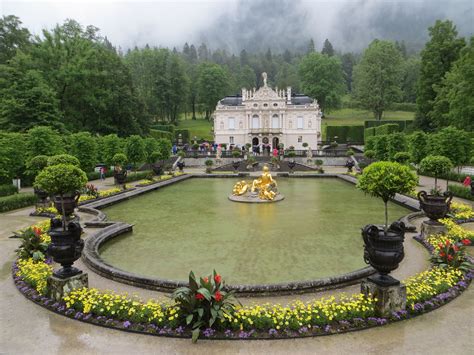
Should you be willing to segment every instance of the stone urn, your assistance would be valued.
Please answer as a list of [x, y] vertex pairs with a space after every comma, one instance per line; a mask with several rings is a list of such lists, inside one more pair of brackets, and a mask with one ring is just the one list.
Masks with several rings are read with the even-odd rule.
[[79, 191], [73, 193], [65, 194], [61, 197], [60, 195], [55, 195], [54, 198], [54, 205], [58, 212], [61, 214], [63, 213], [63, 204], [64, 206], [64, 213], [67, 217], [74, 213], [74, 210], [77, 206], [80, 195]]
[[237, 172], [240, 166], [240, 161], [236, 161], [238, 160], [234, 161], [233, 160], [232, 164], [234, 171]]
[[156, 176], [157, 175], [162, 175], [163, 171], [163, 167], [162, 169], [161, 165], [154, 165], [153, 164], [152, 169]]
[[290, 172], [293, 172], [294, 167], [296, 166], [296, 162], [294, 160], [290, 160], [288, 163], [288, 166], [290, 170]]
[[185, 167], [185, 162], [183, 161], [179, 161], [177, 164], [178, 167], [181, 172], [182, 172], [184, 167]]
[[379, 272], [374, 276], [370, 276], [368, 279], [378, 285], [383, 286], [392, 286], [400, 284], [400, 282], [388, 274], [392, 271], [398, 268], [399, 263], [404, 259], [404, 248], [403, 244], [404, 240], [405, 226], [403, 222], [396, 221], [390, 225], [385, 233], [383, 226], [367, 225], [362, 229], [362, 234], [364, 242], [364, 261]]
[[120, 185], [125, 184], [127, 175], [127, 171], [126, 170], [122, 170], [120, 171], [116, 171], [114, 174], [114, 179], [115, 177], [116, 184]]
[[430, 220], [431, 223], [438, 223], [437, 220], [445, 217], [448, 212], [450, 208], [450, 204], [453, 196], [452, 192], [446, 191], [442, 196], [436, 195], [428, 195], [425, 190], [418, 193], [418, 199], [420, 203], [420, 206], [423, 211]]
[[53, 260], [58, 263], [63, 267], [58, 270], [54, 271], [53, 275], [61, 279], [65, 279], [82, 273], [82, 271], [72, 266], [75, 261], [80, 258], [84, 246], [84, 242], [81, 238], [82, 229], [78, 221], [72, 221], [67, 224], [67, 229], [65, 232], [62, 227], [62, 223], [60, 219], [51, 219], [51, 227], [48, 233], [51, 237], [51, 242], [48, 248], [48, 254], [52, 256]]
[[473, 180], [470, 184], [471, 192], [471, 196], [474, 196], [474, 182]]

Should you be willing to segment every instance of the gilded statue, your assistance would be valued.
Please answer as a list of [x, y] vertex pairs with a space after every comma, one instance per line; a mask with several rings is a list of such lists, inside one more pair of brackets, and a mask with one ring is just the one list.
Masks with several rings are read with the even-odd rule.
[[232, 194], [235, 196], [241, 196], [249, 192], [251, 193], [251, 196], [258, 196], [259, 199], [264, 200], [274, 200], [274, 199], [278, 192], [277, 189], [277, 182], [273, 179], [268, 167], [269, 166], [264, 166], [261, 176], [258, 178], [253, 180], [251, 183], [244, 180], [237, 182], [234, 186]]

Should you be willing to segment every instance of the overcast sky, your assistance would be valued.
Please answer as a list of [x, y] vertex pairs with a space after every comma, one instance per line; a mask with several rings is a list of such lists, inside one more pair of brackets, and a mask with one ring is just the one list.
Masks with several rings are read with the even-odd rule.
[[0, 0], [1, 15], [15, 14], [34, 34], [39, 34], [43, 28], [50, 28], [68, 18], [72, 18], [84, 25], [92, 24], [100, 28], [102, 35], [107, 36], [114, 45], [126, 48], [148, 44], [157, 46], [180, 47], [186, 42], [206, 41], [213, 47], [226, 47], [232, 51], [237, 51], [253, 42], [264, 50], [268, 45], [278, 49], [304, 42], [313, 37], [318, 48], [327, 37], [335, 44], [349, 50], [365, 47], [373, 38], [404, 39], [413, 37], [414, 42], [424, 41], [427, 34], [426, 28], [437, 18], [450, 18], [454, 20], [463, 35], [473, 34], [474, 19], [473, 0], [312, 0], [216, 0], [212, 1], [192, 0], [117, 1], [109, 0], [16, 1]]

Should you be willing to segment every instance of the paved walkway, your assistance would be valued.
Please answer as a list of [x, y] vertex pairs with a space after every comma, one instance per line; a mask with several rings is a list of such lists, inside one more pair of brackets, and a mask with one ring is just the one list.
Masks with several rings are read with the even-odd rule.
[[[2, 261], [0, 272], [0, 322], [0, 353], [13, 354], [126, 354], [132, 353], [215, 354], [294, 354], [298, 353], [307, 354], [321, 353], [330, 354], [401, 354], [405, 353], [416, 354], [470, 354], [474, 345], [473, 319], [474, 313], [474, 290], [472, 286], [457, 299], [440, 309], [412, 320], [398, 323], [379, 328], [339, 335], [303, 339], [264, 341], [200, 341], [194, 345], [188, 340], [164, 338], [127, 333], [94, 326], [76, 321], [51, 313], [22, 297], [13, 285], [10, 268], [15, 256], [14, 250], [18, 247], [18, 239], [9, 238], [14, 230], [25, 227], [42, 218], [27, 217], [31, 208], [0, 214], [0, 257]], [[404, 278], [427, 268], [427, 252], [408, 235], [405, 242], [407, 256], [394, 275], [399, 278]], [[143, 290], [111, 281], [89, 271], [90, 286], [119, 291], [137, 292], [144, 298], [162, 298], [162, 293]], [[295, 296], [259, 298], [258, 302], [273, 302], [286, 303], [296, 298], [305, 300], [320, 297], [323, 293]], [[346, 289], [348, 293], [357, 292], [357, 285]], [[81, 214], [81, 221], [86, 221], [89, 217]], [[85, 266], [79, 261], [76, 265], [85, 270]], [[246, 304], [254, 299], [243, 299]], [[109, 181], [105, 181], [104, 187], [108, 188]]]

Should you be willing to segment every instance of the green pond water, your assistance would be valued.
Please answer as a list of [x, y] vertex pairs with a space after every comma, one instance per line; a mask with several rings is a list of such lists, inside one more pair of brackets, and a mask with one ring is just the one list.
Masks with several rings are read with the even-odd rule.
[[[208, 274], [215, 268], [230, 284], [253, 284], [308, 280], [347, 273], [366, 266], [363, 261], [363, 243], [360, 230], [367, 223], [383, 223], [384, 217], [383, 202], [358, 191], [353, 185], [337, 179], [277, 179], [279, 191], [286, 196], [283, 201], [266, 204], [252, 204], [232, 202], [228, 198], [236, 179], [190, 179], [115, 205], [104, 210], [110, 220], [122, 221], [134, 224], [134, 230], [107, 243], [99, 251], [106, 262], [123, 270], [143, 275], [173, 280], [186, 280], [191, 269], [198, 275]], [[389, 220], [394, 220], [408, 213], [408, 210], [394, 204], [389, 204]]]

